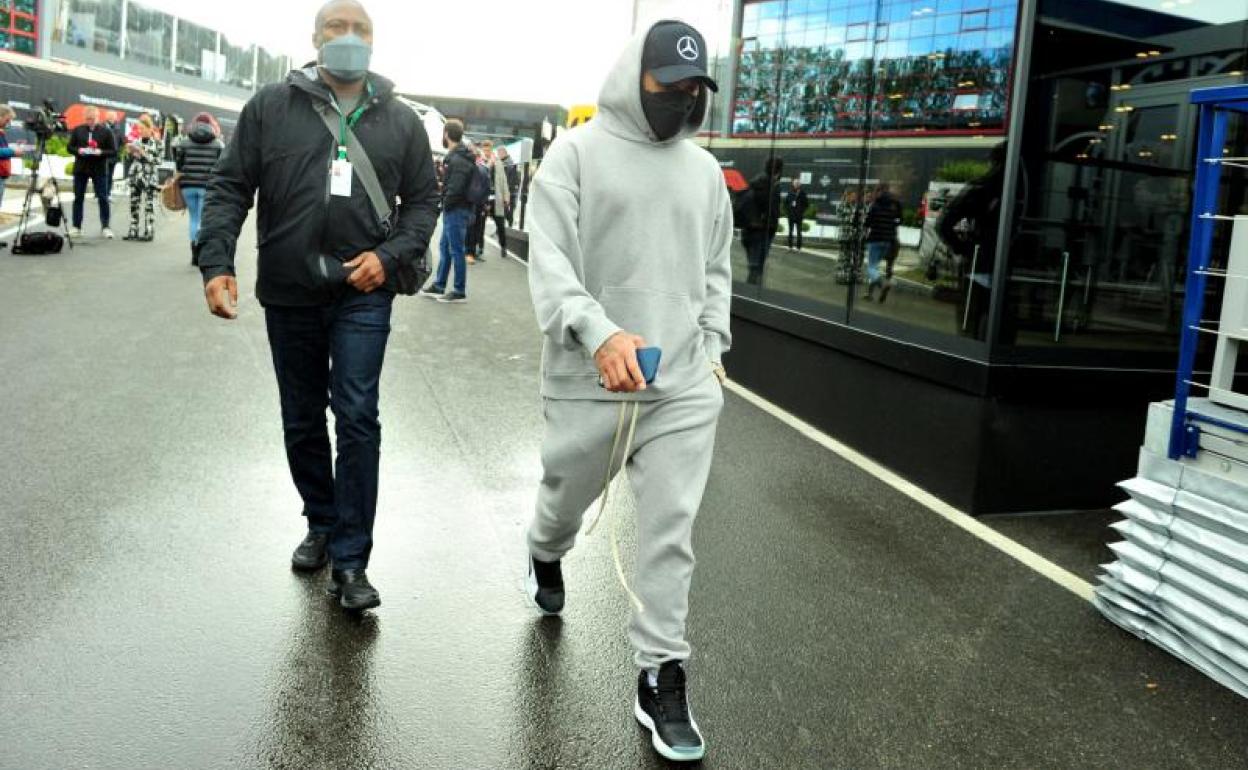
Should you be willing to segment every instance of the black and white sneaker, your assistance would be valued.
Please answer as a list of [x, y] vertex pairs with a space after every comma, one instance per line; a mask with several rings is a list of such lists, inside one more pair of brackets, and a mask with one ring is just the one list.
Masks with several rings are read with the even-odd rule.
[[526, 594], [539, 612], [549, 616], [558, 615], [564, 607], [565, 595], [560, 562], [542, 562], [530, 555], [526, 584]]
[[634, 706], [635, 717], [645, 727], [651, 731], [653, 746], [658, 753], [669, 760], [680, 762], [700, 761], [705, 755], [705, 743], [691, 712], [687, 698], [685, 673], [680, 661], [669, 661], [661, 665], [657, 675], [657, 687], [650, 686], [648, 672], [643, 670], [639, 675], [637, 699]]
[[418, 296], [429, 299], [438, 300], [444, 295], [446, 289], [438, 287], [435, 285], [430, 285], [430, 286], [423, 288], [418, 292]]
[[453, 291], [451, 291], [436, 299], [438, 302], [446, 304], [460, 304], [465, 303], [469, 300], [465, 294]]

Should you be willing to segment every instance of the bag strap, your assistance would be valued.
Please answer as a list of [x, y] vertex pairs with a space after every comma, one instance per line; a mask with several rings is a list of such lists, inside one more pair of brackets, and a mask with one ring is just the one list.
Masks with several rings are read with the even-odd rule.
[[[392, 206], [383, 191], [370, 158], [352, 129], [348, 126], [346, 130], [347, 156], [360, 180], [386, 233], [390, 234], [391, 226]], [[335, 142], [339, 141], [339, 130], [340, 126], [337, 116], [328, 103], [318, 101], [316, 109]]]

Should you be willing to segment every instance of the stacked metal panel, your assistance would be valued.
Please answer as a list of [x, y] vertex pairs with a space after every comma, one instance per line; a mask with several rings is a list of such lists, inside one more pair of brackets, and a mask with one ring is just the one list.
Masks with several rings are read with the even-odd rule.
[[1210, 419], [1202, 425], [1201, 450], [1196, 459], [1168, 460], [1166, 451], [1173, 408], [1170, 402], [1151, 406], [1145, 444], [1141, 452], [1137, 477], [1119, 485], [1131, 498], [1115, 508], [1126, 517], [1112, 526], [1125, 540], [1110, 545], [1118, 560], [1103, 566], [1095, 602], [1105, 616], [1128, 631], [1157, 644], [1243, 696], [1248, 697], [1248, 414], [1193, 398], [1188, 412]]

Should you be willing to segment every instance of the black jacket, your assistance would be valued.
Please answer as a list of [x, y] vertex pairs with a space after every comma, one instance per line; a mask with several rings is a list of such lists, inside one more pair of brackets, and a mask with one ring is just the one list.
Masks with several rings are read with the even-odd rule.
[[193, 128], [188, 136], [175, 147], [174, 153], [176, 169], [180, 172], [179, 183], [182, 188], [202, 188], [207, 186], [214, 167], [225, 147], [208, 124], [200, 123]]
[[447, 210], [454, 208], [470, 206], [467, 195], [476, 166], [476, 155], [467, 147], [461, 143], [448, 153], [444, 161], [446, 170], [443, 191], [443, 207]]
[[[85, 124], [79, 125], [71, 131], [68, 143], [68, 151], [74, 158], [74, 175], [92, 176], [107, 173], [109, 162], [115, 159], [118, 153], [118, 146], [113, 132], [105, 124], [100, 123], [93, 129]], [[91, 138], [95, 140], [97, 148], [101, 151], [101, 155], [79, 155], [79, 149], [89, 147]]]
[[314, 107], [317, 102], [333, 105], [333, 93], [311, 67], [290, 73], [285, 82], [264, 87], [245, 104], [234, 133], [207, 185], [197, 257], [205, 282], [222, 274], [233, 274], [237, 237], [258, 190], [257, 232], [259, 249], [257, 295], [264, 306], [311, 306], [331, 302], [347, 290], [345, 270], [339, 265], [366, 251], [376, 251], [386, 269], [388, 290], [396, 290], [398, 263], [412, 264], [424, 256], [436, 224], [438, 193], [427, 133], [414, 111], [393, 97], [393, 83], [372, 73], [367, 77], [375, 90], [354, 132], [369, 156], [386, 196], [400, 199], [388, 237], [377, 217], [357, 172], [349, 199], [330, 195], [329, 170], [339, 145]]
[[876, 197], [869, 209], [866, 216], [867, 242], [891, 242], [896, 239], [902, 213], [902, 209], [898, 200], [889, 193], [883, 193]]
[[750, 210], [743, 229], [775, 233], [782, 214], [781, 187], [778, 180], [766, 174], [761, 174], [751, 180], [749, 189], [750, 201]]
[[805, 189], [794, 191], [791, 187], [786, 196], [785, 201], [786, 214], [790, 220], [799, 220], [804, 218], [809, 205], [809, 199]]

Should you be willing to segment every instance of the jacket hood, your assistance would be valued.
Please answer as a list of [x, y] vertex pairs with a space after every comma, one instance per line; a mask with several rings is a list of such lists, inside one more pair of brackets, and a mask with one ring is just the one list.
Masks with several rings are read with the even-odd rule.
[[477, 159], [475, 154], [466, 144], [461, 142], [452, 150], [448, 154], [448, 156], [453, 155], [460, 157], [475, 165]]
[[216, 134], [210, 125], [203, 123], [197, 123], [192, 128], [188, 134], [189, 139], [194, 142], [200, 144], [208, 144], [212, 142], [217, 138]]
[[703, 87], [688, 121], [677, 135], [664, 141], [658, 139], [649, 124], [641, 104], [642, 56], [645, 42], [653, 26], [670, 20], [660, 20], [634, 36], [626, 46], [607, 78], [600, 92], [598, 103], [599, 121], [612, 134], [634, 141], [659, 144], [669, 144], [693, 137], [698, 132], [706, 115], [708, 103], [708, 88]]
[[[288, 74], [286, 82], [290, 85], [325, 100], [332, 100], [332, 91], [326, 82], [321, 78], [316, 62], [309, 62], [303, 69], [293, 70]], [[395, 88], [394, 82], [371, 71], [367, 74], [367, 82], [372, 84], [374, 90], [372, 102], [376, 103], [388, 99], [393, 95]]]

